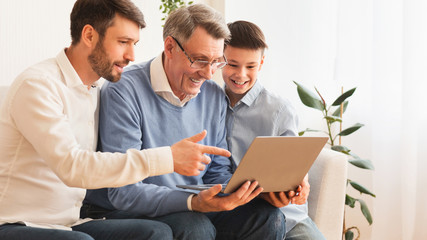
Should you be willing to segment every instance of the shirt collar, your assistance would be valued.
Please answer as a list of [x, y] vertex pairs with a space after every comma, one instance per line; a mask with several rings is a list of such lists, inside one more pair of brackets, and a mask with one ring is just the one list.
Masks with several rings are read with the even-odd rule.
[[263, 87], [259, 82], [258, 80], [257, 80], [254, 85], [244, 96], [240, 101], [236, 103], [235, 107], [239, 105], [241, 103], [243, 103], [248, 106], [251, 106], [256, 99], [262, 91]]
[[[67, 48], [63, 48], [56, 57], [56, 60], [58, 65], [61, 70], [62, 74], [64, 75], [65, 83], [68, 87], [72, 88], [78, 86], [84, 86], [83, 81], [82, 81], [72, 65], [67, 56], [65, 52]], [[96, 80], [92, 85], [93, 87], [97, 87], [101, 85], [104, 81]]]
[[162, 53], [156, 57], [152, 62], [150, 66], [150, 72], [151, 84], [153, 89], [156, 93], [159, 92], [171, 92], [172, 94], [172, 90], [169, 83], [165, 72], [163, 68], [162, 57], [163, 53]]

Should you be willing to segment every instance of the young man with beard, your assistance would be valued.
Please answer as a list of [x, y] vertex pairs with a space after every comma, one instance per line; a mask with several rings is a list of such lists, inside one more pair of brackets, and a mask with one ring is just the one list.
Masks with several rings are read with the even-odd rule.
[[[196, 4], [173, 11], [165, 22], [163, 31], [164, 49], [157, 57], [149, 61], [131, 66], [124, 73], [120, 83], [108, 83], [102, 87], [100, 113], [100, 145], [102, 151], [123, 152], [130, 148], [141, 149], [162, 146], [205, 129], [208, 133], [203, 144], [226, 148], [226, 137], [225, 120], [227, 103], [222, 89], [214, 82], [210, 80], [215, 71], [225, 66], [227, 62], [223, 54], [224, 42], [229, 36], [229, 31], [221, 14], [204, 4]], [[123, 187], [89, 191], [82, 210], [89, 217], [154, 219], [168, 224], [172, 229], [175, 239], [284, 239], [285, 218], [279, 209], [256, 197], [263, 190], [257, 187], [257, 182], [246, 182], [235, 192], [226, 196], [219, 195], [222, 186], [216, 183], [226, 183], [231, 176], [232, 166], [228, 157], [212, 156], [212, 161], [199, 176], [187, 177], [176, 173], [147, 178], [143, 181]], [[197, 194], [176, 188], [176, 184], [204, 184], [217, 184]]]
[[[255, 137], [260, 136], [297, 136], [297, 127], [298, 121], [296, 113], [289, 101], [274, 94], [264, 88], [258, 80], [258, 74], [264, 63], [264, 52], [267, 47], [263, 33], [257, 25], [246, 21], [238, 21], [228, 24], [231, 34], [231, 39], [226, 44], [224, 53], [230, 63], [221, 71], [225, 85], [225, 89], [229, 102], [227, 113], [227, 142], [232, 153], [234, 163], [238, 165]], [[307, 204], [306, 204], [310, 188], [307, 176], [300, 185], [300, 191], [297, 197], [294, 191], [286, 193], [282, 192], [276, 193], [264, 193], [259, 196], [280, 209], [286, 217], [286, 240], [306, 240], [311, 239], [316, 240], [325, 239], [308, 215]]]
[[99, 87], [99, 78], [103, 77], [112, 82], [118, 81], [125, 66], [134, 59], [134, 45], [139, 39], [139, 29], [145, 27], [143, 16], [139, 9], [129, 0], [77, 0], [71, 14], [71, 30], [72, 42], [70, 47], [60, 51], [56, 58], [46, 60], [27, 69], [12, 83], [0, 111], [0, 239], [150, 239], [172, 238], [171, 228], [163, 223], [147, 220], [100, 220], [80, 219], [80, 208], [87, 189], [122, 186], [140, 181], [146, 177], [175, 172], [187, 175], [198, 175], [210, 161], [203, 153], [230, 155], [228, 151], [194, 143], [203, 139], [206, 133], [204, 132], [178, 142], [171, 147], [143, 150], [130, 150], [125, 153], [103, 153], [94, 151], [97, 144], [97, 126]]

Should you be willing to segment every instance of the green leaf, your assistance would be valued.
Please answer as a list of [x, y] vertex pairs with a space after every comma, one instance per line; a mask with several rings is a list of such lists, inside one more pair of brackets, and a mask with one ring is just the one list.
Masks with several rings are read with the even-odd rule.
[[357, 199], [357, 202], [358, 200], [361, 206], [361, 210], [366, 219], [370, 225], [371, 225], [373, 221], [372, 218], [371, 214], [365, 202], [361, 199]]
[[338, 122], [342, 122], [342, 119], [339, 117], [330, 116], [326, 116], [325, 119], [330, 123]]
[[309, 107], [317, 109], [321, 111], [323, 111], [325, 108], [321, 101], [314, 93], [307, 89], [303, 86], [294, 81], [294, 83], [297, 85], [297, 89], [300, 99], [304, 105], [308, 106]]
[[363, 186], [356, 182], [350, 180], [349, 182], [352, 187], [357, 190], [362, 194], [362, 193], [370, 195], [373, 197], [376, 197], [376, 195], [371, 192]]
[[364, 126], [364, 124], [357, 123], [351, 127], [348, 128], [340, 132], [338, 135], [342, 136], [346, 136], [351, 134], [356, 131], [360, 128]]
[[352, 208], [356, 207], [355, 206], [356, 199], [353, 198], [347, 194], [346, 195], [345, 204], [351, 207]]
[[[341, 111], [339, 106], [332, 115], [332, 116], [336, 116], [339, 117], [341, 115], [340, 112]], [[344, 114], [347, 108], [349, 102], [347, 101], [345, 101], [343, 105], [343, 114]]]
[[304, 134], [306, 133], [304, 132], [319, 132], [322, 130], [318, 130], [306, 128], [308, 129], [301, 131], [298, 133], [300, 137], [301, 136]]
[[360, 159], [360, 157], [353, 152], [349, 153], [349, 155], [350, 155], [355, 159]]
[[370, 160], [358, 159], [353, 159], [349, 160], [349, 162], [350, 163], [355, 166], [360, 168], [365, 169], [374, 170], [374, 167], [371, 161]]
[[354, 234], [351, 230], [347, 230], [345, 234], [345, 240], [353, 240], [354, 238]]
[[342, 145], [335, 145], [330, 148], [335, 151], [344, 153], [345, 154], [349, 155], [349, 153], [351, 150], [346, 147]]
[[356, 88], [352, 88], [354, 89], [351, 89], [344, 93], [335, 100], [332, 104], [332, 106], [337, 106], [341, 104], [343, 102], [355, 92]]

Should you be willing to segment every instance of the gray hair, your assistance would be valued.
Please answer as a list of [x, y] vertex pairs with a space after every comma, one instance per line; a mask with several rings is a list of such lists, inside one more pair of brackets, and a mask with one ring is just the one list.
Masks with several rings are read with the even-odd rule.
[[207, 31], [210, 35], [216, 39], [221, 39], [228, 40], [230, 37], [230, 32], [228, 28], [222, 15], [217, 11], [211, 7], [204, 4], [195, 4], [188, 6], [179, 8], [171, 12], [166, 21], [163, 30], [163, 41], [169, 36], [173, 36], [174, 37], [183, 44], [190, 38], [194, 31], [197, 27], [201, 27]]

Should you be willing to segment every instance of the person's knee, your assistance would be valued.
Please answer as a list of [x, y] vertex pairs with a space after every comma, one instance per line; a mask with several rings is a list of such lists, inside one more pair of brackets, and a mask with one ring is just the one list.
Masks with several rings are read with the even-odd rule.
[[260, 199], [260, 201], [257, 201], [254, 208], [257, 213], [258, 222], [259, 220], [258, 224], [261, 224], [261, 231], [268, 233], [272, 233], [276, 234], [276, 237], [270, 239], [283, 239], [285, 235], [286, 231], [286, 220], [285, 216], [279, 208], [275, 207], [268, 203]]
[[85, 233], [77, 231], [70, 231], [64, 230], [50, 229], [31, 227], [26, 226], [22, 224], [5, 224], [0, 226], [0, 239], [8, 239], [12, 240], [17, 239], [51, 239], [74, 240], [95, 240], [91, 236]]
[[275, 229], [279, 229], [283, 231], [283, 235], [286, 231], [286, 219], [284, 214], [278, 208], [276, 209], [271, 211], [269, 215], [269, 221], [271, 226]]
[[166, 224], [157, 224], [156, 227], [151, 229], [150, 238], [151, 239], [173, 239], [173, 232], [171, 228]]
[[193, 226], [192, 231], [188, 233], [189, 238], [187, 239], [215, 239], [216, 234], [216, 230], [214, 226], [210, 220], [204, 214], [198, 213], [191, 220], [189, 224], [191, 226]]
[[72, 233], [62, 236], [61, 235], [61, 239], [66, 240], [95, 240], [91, 236], [85, 233], [76, 231], [72, 231]]
[[127, 219], [125, 220], [121, 220], [128, 223], [126, 228], [122, 229], [126, 234], [127, 238], [139, 237], [143, 237], [145, 239], [172, 239], [173, 237], [172, 229], [166, 224], [161, 222], [155, 221], [136, 219]]
[[215, 239], [216, 234], [216, 230], [214, 226], [207, 216], [201, 213], [193, 212], [185, 212], [181, 213], [178, 213], [168, 216], [168, 223], [171, 227], [173, 231], [175, 239]]

